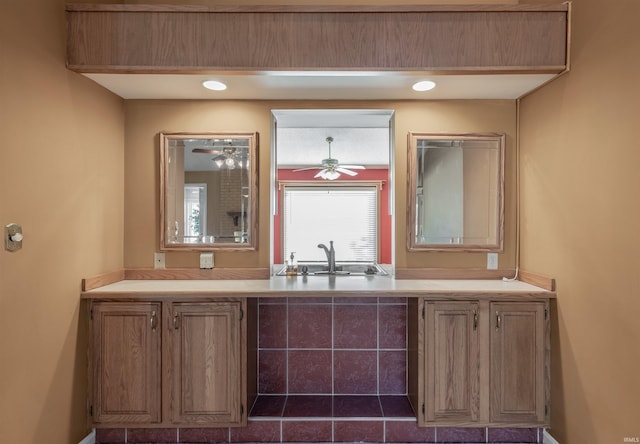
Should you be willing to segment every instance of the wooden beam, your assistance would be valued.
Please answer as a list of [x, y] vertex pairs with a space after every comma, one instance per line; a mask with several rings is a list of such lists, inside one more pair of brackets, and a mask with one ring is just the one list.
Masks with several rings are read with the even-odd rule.
[[78, 72], [127, 73], [200, 73], [218, 71], [327, 70], [418, 71], [456, 73], [561, 73], [567, 66], [568, 7], [564, 5], [524, 5], [445, 6], [439, 5], [407, 6], [243, 7], [154, 7], [137, 5], [71, 5], [67, 7], [68, 40], [67, 67]]

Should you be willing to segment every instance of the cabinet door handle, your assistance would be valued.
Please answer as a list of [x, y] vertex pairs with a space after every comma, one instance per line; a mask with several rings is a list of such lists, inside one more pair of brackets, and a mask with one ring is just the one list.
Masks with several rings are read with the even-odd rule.
[[474, 310], [473, 315], [473, 329], [474, 331], [477, 330], [478, 324], [478, 314], [476, 310]]
[[176, 331], [179, 328], [178, 315], [179, 314], [174, 314], [173, 321], [173, 327]]
[[496, 312], [496, 329], [500, 329], [501, 325], [501, 316], [497, 310]]
[[152, 331], [156, 331], [157, 325], [157, 314], [155, 310], [153, 311], [152, 311], [150, 319], [150, 326]]

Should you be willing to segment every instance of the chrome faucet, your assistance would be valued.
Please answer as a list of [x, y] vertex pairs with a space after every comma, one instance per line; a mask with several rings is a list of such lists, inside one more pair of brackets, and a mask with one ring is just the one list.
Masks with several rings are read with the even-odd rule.
[[335, 251], [333, 245], [333, 241], [330, 241], [330, 246], [329, 250], [324, 244], [318, 244], [318, 248], [320, 248], [324, 249], [326, 256], [327, 256], [328, 266], [329, 267], [328, 274], [335, 274], [336, 272], [335, 255]]

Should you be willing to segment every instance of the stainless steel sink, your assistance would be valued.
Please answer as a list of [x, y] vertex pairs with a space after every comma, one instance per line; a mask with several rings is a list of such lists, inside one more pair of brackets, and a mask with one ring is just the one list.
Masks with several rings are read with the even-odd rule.
[[[336, 262], [336, 267], [335, 276], [386, 276], [388, 274], [379, 264], [368, 262]], [[329, 275], [329, 268], [327, 262], [303, 262], [298, 264], [298, 276], [316, 276]], [[286, 264], [275, 274], [278, 276], [286, 276]]]

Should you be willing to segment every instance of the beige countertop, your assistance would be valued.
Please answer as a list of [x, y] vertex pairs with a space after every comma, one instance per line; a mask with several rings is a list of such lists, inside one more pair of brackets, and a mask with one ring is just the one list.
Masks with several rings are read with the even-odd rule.
[[81, 293], [84, 299], [115, 298], [131, 297], [158, 298], [181, 296], [272, 297], [304, 297], [313, 296], [332, 297], [349, 296], [384, 297], [421, 297], [437, 295], [463, 297], [475, 297], [479, 294], [486, 294], [493, 298], [500, 297], [529, 296], [547, 298], [555, 298], [555, 293], [521, 281], [485, 280], [465, 280], [395, 279], [389, 276], [313, 276], [299, 277], [273, 277], [269, 279], [239, 280], [123, 280]]

